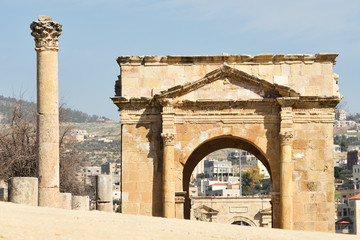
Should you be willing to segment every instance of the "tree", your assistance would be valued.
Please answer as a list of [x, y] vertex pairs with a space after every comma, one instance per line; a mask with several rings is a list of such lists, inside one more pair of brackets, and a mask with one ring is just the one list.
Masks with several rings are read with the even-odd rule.
[[[336, 135], [334, 138], [334, 144], [339, 145], [341, 148], [341, 152], [346, 152], [349, 144], [347, 137], [344, 135], [338, 136], [340, 135]], [[355, 141], [356, 141], [356, 139], [352, 139]]]
[[261, 182], [264, 178], [264, 174], [260, 174], [259, 169], [257, 166], [252, 166], [254, 167], [250, 167], [245, 173], [242, 173], [242, 191], [243, 195], [247, 196], [250, 195], [254, 195], [256, 192], [255, 186], [256, 186], [261, 183]]
[[[35, 110], [30, 114], [24, 114], [21, 100], [16, 104], [14, 104], [11, 114], [7, 115], [0, 133], [0, 180], [6, 181], [12, 177], [38, 177], [37, 162], [37, 150], [38, 144], [36, 134], [37, 129], [35, 122]], [[76, 176], [81, 166], [81, 154], [73, 148], [73, 141], [68, 133], [70, 129], [66, 129], [60, 137], [60, 191], [65, 192], [70, 192], [76, 194], [82, 194], [84, 191], [84, 187]], [[60, 108], [60, 115], [62, 115], [62, 111]]]
[[340, 178], [340, 173], [343, 169], [339, 167], [334, 167], [334, 177], [336, 178]]

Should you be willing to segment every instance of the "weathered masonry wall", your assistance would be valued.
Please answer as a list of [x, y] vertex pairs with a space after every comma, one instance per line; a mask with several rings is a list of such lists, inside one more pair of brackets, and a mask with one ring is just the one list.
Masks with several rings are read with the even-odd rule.
[[236, 222], [241, 221], [246, 223], [253, 227], [271, 227], [271, 208], [270, 197], [265, 196], [261, 197], [193, 197], [191, 200], [191, 220], [194, 220], [230, 224], [234, 224]]
[[115, 87], [116, 95], [112, 99], [121, 111], [122, 136], [122, 208], [124, 213], [166, 217], [171, 218], [190, 218], [191, 201], [187, 193], [191, 173], [198, 162], [209, 153], [222, 148], [241, 148], [254, 154], [264, 163], [271, 175], [272, 185], [271, 199], [272, 207], [272, 226], [277, 228], [319, 231], [334, 231], [334, 217], [332, 141], [332, 130], [335, 108], [341, 97], [338, 92], [337, 75], [332, 72], [337, 54], [295, 55], [264, 54], [254, 56], [242, 55], [198, 56], [131, 56], [118, 58], [121, 72]]
[[[121, 96], [128, 98], [145, 97], [151, 97], [163, 90], [189, 82], [193, 82], [202, 78], [208, 73], [220, 67], [225, 63], [236, 69], [243, 71], [251, 75], [256, 76], [269, 82], [290, 87], [297, 92], [304, 96], [339, 96], [337, 81], [338, 75], [333, 73], [333, 66], [337, 54], [318, 54], [314, 55], [298, 54], [291, 54], [287, 55], [277, 54], [261, 54], [256, 56], [242, 55], [198, 56], [129, 56], [119, 57], [117, 60], [121, 68], [121, 80], [122, 92]], [[205, 88], [199, 94], [204, 94]]]

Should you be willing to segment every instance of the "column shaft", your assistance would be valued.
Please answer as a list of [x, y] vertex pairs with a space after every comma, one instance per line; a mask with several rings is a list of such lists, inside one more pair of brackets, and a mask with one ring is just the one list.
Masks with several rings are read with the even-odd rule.
[[173, 143], [174, 139], [174, 134], [162, 134], [164, 142], [163, 161], [163, 176], [162, 174], [163, 180], [162, 194], [163, 208], [163, 217], [170, 218], [175, 218], [175, 193], [174, 170], [174, 147]]
[[292, 176], [291, 155], [292, 149], [291, 145], [281, 144], [281, 167], [280, 190], [280, 196], [281, 228], [283, 229], [287, 229], [291, 230], [293, 225], [293, 203], [292, 190], [293, 192], [292, 185]]

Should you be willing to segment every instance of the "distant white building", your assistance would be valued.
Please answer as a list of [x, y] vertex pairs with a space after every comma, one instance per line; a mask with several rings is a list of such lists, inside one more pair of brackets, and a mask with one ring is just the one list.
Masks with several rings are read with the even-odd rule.
[[96, 176], [101, 174], [101, 168], [96, 166], [87, 166], [89, 167], [84, 167], [80, 169], [80, 175], [83, 180], [85, 184], [92, 185], [95, 183], [95, 178]]
[[101, 142], [108, 143], [113, 142], [113, 140], [105, 138], [99, 138], [98, 141]]
[[341, 110], [340, 112], [339, 110], [339, 118], [338, 116], [339, 121], [346, 121], [346, 111], [345, 110]]
[[204, 173], [206, 178], [218, 178], [218, 179], [230, 176], [234, 176], [234, 171], [233, 173], [232, 165], [231, 161], [223, 160], [205, 160], [204, 163]]
[[240, 195], [239, 183], [219, 183], [221, 182], [217, 183], [207, 186], [206, 195], [207, 196], [214, 196], [233, 197], [239, 197]]
[[269, 179], [270, 177], [270, 175], [268, 171], [264, 165], [259, 161], [258, 160], [258, 165], [257, 165], [259, 169], [259, 173], [264, 175], [264, 179]]
[[335, 120], [334, 123], [334, 127], [338, 128], [343, 127], [348, 127], [357, 126], [356, 122], [354, 121], [349, 121], [343, 120], [345, 121]]
[[113, 184], [113, 200], [121, 200], [121, 196], [120, 185], [116, 184]]

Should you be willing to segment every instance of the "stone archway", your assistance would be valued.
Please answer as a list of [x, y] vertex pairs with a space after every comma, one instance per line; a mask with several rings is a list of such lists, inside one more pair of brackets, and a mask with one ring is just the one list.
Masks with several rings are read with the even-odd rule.
[[124, 213], [183, 218], [182, 211], [177, 211], [184, 201], [184, 167], [191, 164], [191, 156], [198, 147], [210, 140], [234, 138], [242, 140], [243, 144], [249, 143], [254, 153], [260, 152], [260, 158], [266, 158], [272, 177], [273, 226], [279, 228], [305, 230], [334, 231], [333, 210], [334, 205], [333, 178], [333, 125], [335, 108], [341, 97], [338, 92], [337, 75], [332, 72], [337, 54], [296, 55], [264, 54], [254, 56], [242, 55], [198, 56], [126, 56], [117, 59], [121, 69], [121, 73], [115, 87], [116, 95], [112, 99], [121, 111], [122, 143], [122, 208]]
[[[189, 188], [190, 176], [197, 164], [205, 157], [209, 154], [215, 151], [226, 148], [234, 148], [246, 150], [256, 156], [264, 165], [267, 169], [271, 177], [271, 170], [269, 161], [261, 150], [251, 142], [242, 138], [237, 137], [230, 135], [224, 135], [222, 136], [218, 136], [207, 140], [200, 144], [190, 155], [183, 167], [183, 178], [182, 176], [183, 184], [183, 191], [187, 192]], [[184, 209], [184, 219], [190, 219], [190, 209], [191, 205], [190, 200], [188, 192], [185, 196]]]
[[236, 223], [239, 222], [243, 222], [249, 225], [246, 226], [257, 227], [257, 226], [251, 219], [244, 217], [240, 216], [236, 216], [234, 217], [227, 222], [230, 224], [232, 224], [241, 225]]

